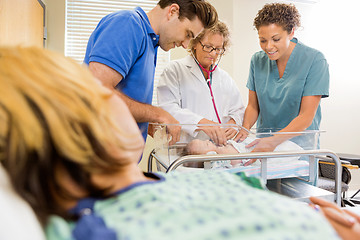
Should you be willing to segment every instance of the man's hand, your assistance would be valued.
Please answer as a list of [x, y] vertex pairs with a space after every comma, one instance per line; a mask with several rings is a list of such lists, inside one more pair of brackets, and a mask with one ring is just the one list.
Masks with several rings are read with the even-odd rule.
[[159, 115], [160, 116], [159, 119], [160, 119], [159, 123], [168, 124], [166, 130], [170, 137], [169, 141], [169, 145], [173, 145], [174, 144], [180, 140], [181, 128], [178, 121], [170, 114], [166, 111], [158, 107], [156, 107]]

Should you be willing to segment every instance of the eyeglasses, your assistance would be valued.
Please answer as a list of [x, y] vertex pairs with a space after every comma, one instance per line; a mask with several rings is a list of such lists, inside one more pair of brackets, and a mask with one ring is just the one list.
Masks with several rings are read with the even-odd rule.
[[214, 52], [218, 55], [222, 55], [225, 51], [225, 49], [223, 48], [215, 48], [211, 46], [202, 44], [202, 42], [200, 41], [198, 42], [201, 44], [203, 51], [210, 53], [213, 51], [216, 51]]

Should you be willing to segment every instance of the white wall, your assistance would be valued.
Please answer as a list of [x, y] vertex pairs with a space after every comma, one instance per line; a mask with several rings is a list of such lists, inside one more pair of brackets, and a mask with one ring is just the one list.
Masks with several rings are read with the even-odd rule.
[[[360, 154], [360, 144], [358, 138], [360, 134], [360, 75], [357, 70], [360, 66], [360, 49], [356, 41], [360, 39], [358, 28], [360, 23], [357, 17], [359, 4], [357, 0], [319, 0], [312, 4], [299, 1], [281, 1], [285, 2], [294, 2], [302, 17], [302, 28], [297, 31], [295, 35], [302, 42], [323, 52], [327, 59], [330, 66], [330, 97], [322, 100], [322, 107], [323, 117], [321, 129], [326, 131], [321, 138], [321, 148], [328, 149], [338, 152]], [[230, 54], [224, 57], [220, 65], [224, 69], [232, 76], [237, 83], [245, 103], [247, 103], [248, 92], [246, 85], [250, 60], [253, 53], [260, 50], [257, 33], [252, 24], [257, 12], [266, 3], [275, 1], [259, 0], [208, 0], [217, 8], [220, 19], [225, 20], [232, 30], [232, 46]], [[183, 50], [174, 50], [172, 54], [172, 60], [186, 55]]]
[[46, 6], [46, 16], [47, 36], [46, 47], [51, 50], [59, 52], [64, 53], [65, 35], [65, 0], [43, 0]]
[[[360, 134], [360, 78], [357, 70], [360, 66], [358, 58], [360, 54], [360, 48], [356, 42], [360, 39], [358, 14], [359, 4], [357, 0], [319, 0], [316, 4], [307, 4], [295, 2], [302, 16], [303, 29], [295, 33], [299, 40], [310, 46], [321, 50], [325, 55], [330, 65], [331, 82], [330, 97], [322, 101], [323, 117], [321, 129], [326, 130], [321, 139], [321, 147], [340, 152], [360, 154], [360, 144], [358, 138]], [[227, 23], [232, 31], [232, 46], [222, 60], [220, 66], [228, 72], [237, 83], [245, 103], [247, 103], [247, 93], [246, 84], [250, 59], [253, 53], [259, 50], [257, 34], [252, 25], [253, 20], [258, 10], [266, 3], [272, 1], [260, 0], [209, 0], [217, 9], [221, 19]], [[48, 38], [47, 47], [60, 52], [64, 52], [65, 8], [65, 0], [44, 0], [47, 8]], [[187, 55], [182, 48], [171, 51], [173, 60]]]
[[344, 0], [340, 1], [332, 0], [323, 0], [315, 5], [307, 22], [307, 34], [303, 36], [303, 41], [322, 51], [325, 55], [328, 61], [330, 68], [330, 98], [322, 100], [323, 112], [323, 119], [321, 128], [327, 131], [322, 138], [322, 147], [331, 149], [337, 152], [344, 152], [360, 154], [360, 142], [358, 138], [360, 134], [360, 77], [359, 73], [360, 63], [359, 59], [360, 53], [360, 49], [356, 42], [360, 39], [358, 28], [360, 22], [358, 19], [360, 3], [356, 0]]

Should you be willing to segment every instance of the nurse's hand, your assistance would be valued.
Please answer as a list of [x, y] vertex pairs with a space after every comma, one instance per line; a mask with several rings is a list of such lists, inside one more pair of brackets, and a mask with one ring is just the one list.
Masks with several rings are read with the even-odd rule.
[[[276, 145], [274, 140], [273, 137], [265, 137], [267, 138], [262, 138], [254, 140], [254, 141], [244, 147], [249, 148], [255, 146], [253, 150], [250, 152], [273, 152], [277, 145]], [[244, 166], [246, 166], [250, 165], [259, 159], [251, 159], [251, 160], [245, 163]]]
[[[232, 127], [227, 127], [229, 128], [225, 128], [225, 132], [226, 138], [227, 140], [232, 139], [235, 137], [238, 132], [238, 130], [236, 128]], [[236, 124], [235, 120], [234, 119], [230, 119], [226, 124]]]
[[213, 140], [215, 144], [219, 146], [226, 145], [227, 143], [227, 138], [225, 133], [225, 129], [221, 128], [219, 124], [219, 123], [214, 122], [209, 120], [205, 118], [203, 118], [197, 123], [200, 124], [212, 124], [212, 126], [199, 126], [198, 130], [196, 131], [200, 131], [200, 130], [207, 134], [210, 138], [212, 140]]
[[360, 239], [360, 216], [346, 209], [341, 209], [335, 204], [331, 202], [326, 201], [320, 198], [310, 197], [310, 201], [314, 204], [319, 206], [321, 211], [323, 214], [334, 228], [342, 239], [351, 240]]

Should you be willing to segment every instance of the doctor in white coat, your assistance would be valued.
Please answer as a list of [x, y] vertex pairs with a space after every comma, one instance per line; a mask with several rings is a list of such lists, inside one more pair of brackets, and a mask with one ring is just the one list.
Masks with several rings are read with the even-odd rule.
[[220, 21], [212, 28], [204, 31], [191, 41], [188, 48], [190, 55], [182, 59], [173, 61], [169, 64], [162, 74], [157, 89], [158, 103], [160, 107], [167, 111], [182, 124], [215, 124], [218, 126], [201, 126], [199, 129], [194, 126], [183, 126], [183, 130], [192, 136], [197, 135], [199, 130], [204, 132], [218, 145], [226, 145], [226, 141], [235, 137], [237, 133], [236, 128], [221, 128], [219, 124], [242, 124], [243, 117], [245, 108], [239, 91], [235, 83], [228, 73], [223, 70], [217, 65], [229, 44], [229, 31], [226, 25]]

